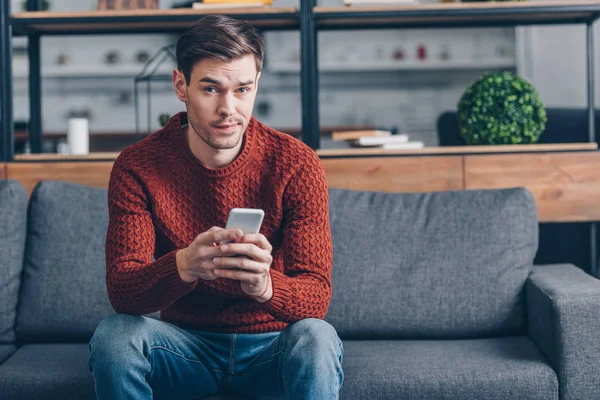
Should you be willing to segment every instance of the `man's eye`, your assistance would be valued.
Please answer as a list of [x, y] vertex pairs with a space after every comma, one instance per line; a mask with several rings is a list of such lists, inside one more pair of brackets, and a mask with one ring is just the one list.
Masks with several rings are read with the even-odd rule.
[[206, 87], [204, 90], [209, 93], [216, 93], [217, 91], [217, 89], [213, 87]]
[[240, 88], [239, 91], [242, 93], [246, 93], [250, 91], [250, 89], [246, 87], [242, 87], [244, 88]]

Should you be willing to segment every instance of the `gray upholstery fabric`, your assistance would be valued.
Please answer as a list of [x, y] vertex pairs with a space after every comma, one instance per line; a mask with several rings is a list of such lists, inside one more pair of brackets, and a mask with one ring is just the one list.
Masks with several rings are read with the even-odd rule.
[[526, 286], [530, 335], [546, 355], [557, 372], [560, 384], [560, 396], [565, 399], [600, 399], [600, 342], [599, 338], [600, 328], [600, 281], [592, 277], [573, 265], [565, 264], [561, 265], [535, 266]]
[[16, 350], [16, 345], [12, 344], [1, 344], [0, 347], [0, 365], [6, 361]]
[[18, 310], [16, 330], [19, 341], [27, 342], [79, 341], [86, 342], [90, 339], [98, 323], [103, 319], [114, 313], [106, 292], [105, 273], [105, 239], [108, 222], [107, 191], [70, 183], [45, 181], [38, 185], [31, 196], [25, 260], [21, 295]]
[[25, 249], [27, 206], [27, 194], [24, 188], [19, 182], [7, 180], [0, 180], [0, 302], [0, 344], [14, 343], [15, 339], [14, 327], [16, 318], [16, 310], [19, 292], [20, 280], [23, 264], [23, 256]]
[[437, 341], [386, 341], [344, 341], [344, 352], [343, 367], [345, 379], [340, 398], [351, 400], [371, 399], [384, 400], [438, 400], [508, 400], [558, 400], [558, 383], [556, 375], [536, 346], [526, 337], [506, 337], [508, 338]]
[[22, 347], [5, 363], [0, 366], [0, 399], [23, 400], [36, 399], [55, 400], [74, 399], [95, 399], [93, 378], [88, 367], [89, 350], [87, 344], [30, 344]]
[[381, 193], [330, 189], [330, 215], [333, 245], [333, 297], [326, 319], [335, 327], [342, 338], [467, 338], [488, 335], [519, 334], [525, 331], [523, 287], [531, 268], [538, 245], [538, 225], [535, 199], [526, 188], [496, 190], [456, 191], [429, 193]]

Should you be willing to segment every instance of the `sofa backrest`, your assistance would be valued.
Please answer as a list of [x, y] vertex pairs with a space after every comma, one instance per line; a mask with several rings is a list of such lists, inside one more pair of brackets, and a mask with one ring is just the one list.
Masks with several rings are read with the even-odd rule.
[[24, 267], [16, 327], [17, 337], [20, 342], [84, 342], [90, 339], [96, 327], [101, 320], [114, 313], [106, 292], [105, 273], [105, 238], [108, 222], [107, 190], [63, 182], [43, 181], [36, 186], [30, 198]]
[[21, 272], [22, 272], [26, 233], [27, 205], [27, 192], [20, 182], [8, 180], [0, 180], [0, 313], [0, 345], [14, 343], [15, 339], [14, 325], [15, 324]]
[[326, 319], [336, 328], [340, 336], [347, 339], [442, 338], [467, 338], [524, 333], [525, 319], [523, 285], [531, 270], [538, 245], [538, 223], [535, 199], [527, 189], [474, 190], [425, 193], [392, 193], [362, 192], [330, 188], [330, 217], [333, 245], [332, 299]]

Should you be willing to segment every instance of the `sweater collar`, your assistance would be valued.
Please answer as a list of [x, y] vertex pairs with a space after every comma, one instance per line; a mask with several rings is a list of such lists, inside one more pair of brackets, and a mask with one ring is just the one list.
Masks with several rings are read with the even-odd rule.
[[168, 137], [175, 137], [174, 144], [178, 154], [187, 164], [192, 166], [194, 170], [203, 175], [216, 178], [225, 177], [232, 174], [238, 170], [251, 158], [255, 145], [258, 126], [258, 122], [252, 117], [245, 132], [243, 134], [243, 141], [241, 151], [231, 163], [223, 167], [217, 168], [208, 168], [193, 154], [187, 140], [186, 133], [188, 122], [186, 112], [180, 112], [172, 117], [165, 127], [169, 133]]

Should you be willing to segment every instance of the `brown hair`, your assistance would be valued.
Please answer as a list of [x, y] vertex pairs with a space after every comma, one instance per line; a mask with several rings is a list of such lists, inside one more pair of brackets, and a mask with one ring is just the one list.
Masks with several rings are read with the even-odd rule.
[[184, 75], [187, 84], [189, 87], [192, 70], [195, 64], [205, 58], [212, 58], [228, 62], [249, 54], [253, 55], [256, 61], [257, 71], [261, 72], [264, 58], [264, 41], [256, 29], [246, 22], [221, 15], [207, 15], [186, 29], [178, 41], [176, 48], [177, 67]]

